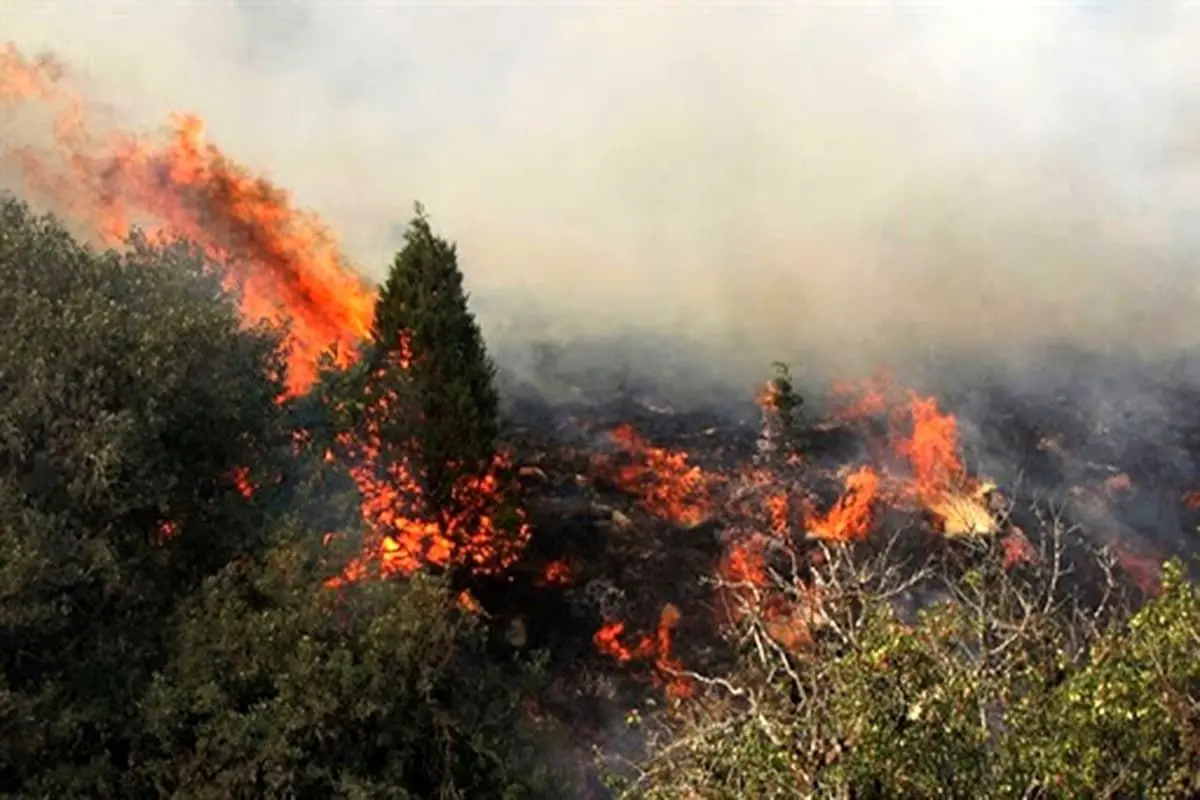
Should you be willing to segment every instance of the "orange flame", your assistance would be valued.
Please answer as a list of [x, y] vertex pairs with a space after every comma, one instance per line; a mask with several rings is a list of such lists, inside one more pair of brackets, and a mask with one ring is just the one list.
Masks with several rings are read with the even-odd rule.
[[316, 216], [295, 208], [286, 192], [231, 159], [203, 138], [203, 122], [191, 115], [173, 117], [171, 134], [164, 143], [124, 132], [101, 137], [93, 132], [83, 100], [62, 83], [64, 69], [47, 56], [30, 61], [11, 45], [0, 50], [0, 102], [35, 100], [47, 104], [54, 112], [55, 151], [26, 147], [10, 153], [32, 193], [96, 232], [107, 245], [124, 242], [139, 218], [152, 238], [181, 237], [191, 240], [227, 270], [228, 282], [241, 288], [243, 313], [251, 323], [261, 319], [290, 324], [289, 393], [303, 393], [315, 379], [317, 357], [334, 345], [344, 359], [370, 330], [376, 291], [346, 263], [333, 233]]
[[811, 538], [831, 541], [847, 542], [861, 540], [869, 534], [873, 523], [873, 511], [875, 503], [880, 497], [880, 476], [871, 466], [863, 466], [846, 476], [844, 493], [825, 514], [817, 514], [810, 504], [807, 515], [808, 534]]
[[568, 586], [574, 581], [572, 570], [567, 562], [561, 560], [557, 560], [546, 563], [541, 576], [541, 584], [547, 586]]
[[894, 445], [895, 451], [910, 463], [913, 473], [913, 484], [908, 489], [922, 502], [928, 504], [935, 503], [948, 489], [964, 484], [966, 472], [958, 456], [958, 437], [957, 422], [954, 416], [940, 412], [936, 399], [911, 394], [908, 406], [912, 427], [911, 434], [897, 438]]
[[710, 518], [713, 512], [711, 486], [717, 478], [699, 467], [688, 463], [688, 456], [685, 452], [652, 446], [629, 425], [621, 425], [611, 432], [612, 440], [634, 459], [633, 463], [620, 466], [614, 470], [614, 481], [624, 490], [638, 497], [640, 505], [651, 513], [685, 526], [694, 526]]
[[593, 642], [598, 651], [615, 659], [620, 663], [626, 664], [636, 661], [652, 661], [656, 670], [655, 683], [664, 688], [668, 697], [683, 698], [692, 696], [695, 690], [694, 679], [681, 673], [682, 667], [671, 654], [673, 634], [682, 618], [682, 613], [674, 604], [668, 603], [662, 608], [657, 628], [654, 634], [641, 636], [632, 647], [625, 646], [620, 640], [625, 631], [625, 622], [611, 622], [602, 626], [593, 636]]

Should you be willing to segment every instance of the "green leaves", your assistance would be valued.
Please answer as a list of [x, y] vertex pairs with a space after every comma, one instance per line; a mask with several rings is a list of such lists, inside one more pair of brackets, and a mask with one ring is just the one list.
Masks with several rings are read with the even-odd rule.
[[834, 565], [819, 570], [825, 610], [840, 626], [819, 636], [811, 653], [749, 651], [743, 665], [654, 738], [640, 778], [623, 797], [667, 798], [691, 790], [702, 797], [732, 797], [748, 785], [761, 797], [835, 796], [970, 797], [1194, 796], [1200, 789], [1200, 591], [1187, 581], [1177, 563], [1166, 565], [1163, 593], [1130, 615], [1113, 607], [1075, 607], [1072, 592], [1048, 565], [1017, 575], [1004, 570], [1002, 547], [988, 545], [978, 558], [961, 551], [938, 564], [947, 598], [903, 622], [887, 598], [886, 571], [867, 579], [873, 564], [849, 548], [829, 555]]
[[178, 601], [234, 558], [263, 546], [269, 507], [240, 493], [231, 475], [240, 466], [271, 472], [287, 433], [276, 400], [283, 383], [277, 336], [269, 330], [246, 330], [214, 267], [185, 245], [156, 248], [135, 237], [124, 252], [97, 252], [75, 242], [51, 219], [32, 216], [21, 204], [5, 199], [0, 204], [0, 307], [8, 314], [0, 338], [0, 640], [0, 673], [17, 707], [27, 710], [16, 724], [0, 729], [0, 750], [14, 756], [0, 771], [0, 791], [20, 786], [57, 795], [71, 785], [90, 797], [111, 794], [130, 757], [137, 699], [164, 658], [164, 628]]

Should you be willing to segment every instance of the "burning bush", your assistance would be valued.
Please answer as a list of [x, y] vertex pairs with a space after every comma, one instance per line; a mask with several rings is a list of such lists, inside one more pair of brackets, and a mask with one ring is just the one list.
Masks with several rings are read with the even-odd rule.
[[1166, 574], [1163, 594], [1135, 612], [1113, 571], [1115, 560], [1094, 550], [1092, 566], [1104, 576], [1100, 591], [1083, 600], [1067, 552], [1080, 544], [1065, 526], [1055, 525], [1029, 546], [1028, 556], [1014, 569], [1009, 548], [995, 539], [951, 541], [907, 564], [898, 556], [910, 531], [896, 532], [886, 543], [822, 545], [823, 558], [803, 575], [784, 569], [771, 572], [770, 590], [812, 610], [802, 622], [808, 632], [798, 648], [778, 631], [778, 619], [759, 603], [744, 606], [730, 635], [743, 646], [743, 666], [730, 676], [692, 676], [705, 692], [665, 726], [660, 720], [649, 730], [650, 756], [613, 779], [627, 797], [779, 798], [818, 795], [1023, 797], [1034, 796], [1192, 796], [1199, 789], [1200, 663], [1193, 655], [1200, 644], [1200, 593], [1174, 566]]

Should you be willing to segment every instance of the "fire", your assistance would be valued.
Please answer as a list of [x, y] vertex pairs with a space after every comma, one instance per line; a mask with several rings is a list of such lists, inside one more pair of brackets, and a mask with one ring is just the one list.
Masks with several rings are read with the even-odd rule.
[[36, 100], [53, 111], [54, 150], [22, 148], [8, 155], [23, 174], [30, 192], [96, 232], [107, 246], [123, 243], [139, 220], [150, 237], [182, 237], [194, 242], [227, 270], [229, 284], [241, 288], [243, 312], [250, 323], [262, 319], [290, 325], [289, 393], [304, 393], [315, 379], [318, 356], [335, 346], [344, 361], [370, 329], [376, 291], [346, 263], [333, 232], [317, 217], [295, 207], [286, 192], [232, 159], [204, 138], [203, 121], [192, 115], [176, 116], [165, 142], [121, 131], [102, 136], [94, 131], [84, 101], [63, 82], [65, 69], [50, 58], [27, 59], [11, 45], [0, 50], [0, 104]]
[[241, 495], [246, 499], [250, 499], [256, 491], [256, 487], [250, 477], [248, 468], [243, 466], [235, 469], [232, 477], [235, 485]]
[[[154, 239], [181, 237], [196, 243], [223, 270], [228, 285], [239, 289], [241, 309], [248, 324], [264, 320], [288, 325], [286, 396], [301, 395], [313, 386], [319, 357], [333, 348], [341, 365], [348, 365], [371, 330], [376, 290], [349, 265], [333, 232], [318, 217], [297, 207], [286, 191], [236, 161], [207, 139], [203, 122], [193, 114], [172, 117], [163, 136], [100, 129], [81, 96], [70, 87], [64, 67], [48, 56], [28, 59], [11, 45], [0, 48], [0, 108], [32, 104], [50, 112], [54, 147], [0, 150], [0, 163], [21, 173], [31, 194], [86, 228], [108, 246], [123, 244], [137, 224]], [[804, 647], [818, 618], [819, 597], [811, 587], [776, 587], [767, 557], [780, 551], [799, 557], [805, 539], [841, 543], [859, 541], [871, 534], [879, 507], [890, 504], [928, 512], [948, 535], [998, 532], [984, 499], [991, 486], [970, 476], [961, 458], [958, 421], [932, 398], [898, 388], [886, 372], [860, 384], [835, 384], [830, 403], [834, 420], [861, 425], [869, 437], [871, 458], [844, 473], [841, 494], [832, 504], [818, 503], [810, 489], [782, 470], [799, 466], [799, 457], [790, 454], [785, 464], [724, 474], [696, 466], [686, 452], [653, 445], [626, 424], [610, 433], [622, 459], [602, 459], [600, 469], [650, 513], [688, 528], [719, 517], [729, 537], [718, 567], [730, 618], [759, 613], [772, 637], [790, 650]], [[494, 574], [510, 567], [528, 543], [530, 527], [517, 508], [512, 528], [497, 519], [505, 499], [508, 459], [501, 454], [483, 474], [464, 475], [454, 492], [458, 515], [438, 519], [425, 512], [416, 465], [404, 456], [384, 458], [377, 415], [387, 412], [389, 398], [378, 398], [362, 430], [342, 435], [326, 458], [345, 463], [361, 495], [361, 513], [370, 533], [367, 551], [348, 565], [331, 586], [379, 575], [409, 574], [428, 565]], [[655, 632], [628, 639], [625, 622], [608, 622], [594, 634], [594, 646], [621, 663], [648, 662], [667, 693], [680, 698], [695, 691], [671, 650], [683, 614], [670, 602], [662, 607]], [[767, 420], [772, 448], [780, 437], [781, 385], [771, 381], [757, 398]], [[1023, 535], [1004, 539], [1005, 559], [1012, 566], [1037, 556]], [[546, 564], [540, 580], [549, 587], [572, 583], [572, 569], [563, 561]], [[248, 468], [238, 468], [230, 479], [247, 499], [256, 491]], [[177, 533], [178, 521], [164, 520], [157, 533], [164, 541]], [[397, 366], [404, 370], [414, 357], [402, 339]], [[464, 609], [480, 611], [478, 600], [464, 592], [457, 600]], [[1182, 498], [1187, 507], [1200, 510], [1200, 491]]]
[[546, 564], [543, 570], [541, 578], [541, 584], [548, 586], [569, 586], [574, 581], [572, 570], [567, 562], [560, 560], [555, 560]]
[[825, 514], [818, 514], [810, 504], [807, 515], [808, 536], [815, 539], [845, 542], [860, 540], [869, 535], [874, 519], [874, 505], [880, 498], [880, 476], [871, 466], [862, 466], [845, 477], [845, 491]]
[[[381, 421], [396, 404], [390, 395], [384, 395], [369, 408], [362, 431], [341, 433], [336, 444], [362, 497], [361, 512], [374, 540], [367, 554], [347, 569], [355, 575], [366, 570], [366, 561], [377, 562], [379, 575], [408, 575], [428, 565], [443, 568], [466, 566], [475, 574], [494, 574], [508, 568], [519, 556], [530, 536], [530, 527], [520, 508], [514, 508], [515, 530], [502, 532], [495, 513], [503, 504], [504, 487], [500, 478], [508, 468], [508, 457], [498, 452], [489, 468], [481, 474], [463, 473], [452, 493], [452, 505], [457, 511], [447, 519], [426, 515], [417, 470], [410, 455], [418, 450], [415, 443], [385, 457], [381, 443]], [[413, 356], [402, 341], [397, 366], [404, 369]]]
[[[632, 462], [609, 470], [620, 487], [634, 495], [645, 510], [676, 523], [693, 524], [720, 515], [726, 546], [717, 569], [727, 623], [755, 615], [779, 644], [794, 651], [803, 650], [820, 621], [819, 596], [814, 587], [784, 586], [771, 573], [767, 555], [776, 551], [801, 564], [817, 552], [803, 546], [803, 539], [843, 543], [862, 540], [873, 532], [881, 506], [916, 507], [927, 512], [947, 535], [996, 532], [997, 525], [983, 499], [992, 486], [970, 478], [960, 456], [957, 419], [940, 408], [936, 399], [898, 388], [884, 372], [857, 388], [845, 382], [834, 387], [835, 416], [844, 423], [883, 422], [858, 426], [868, 438], [870, 461], [845, 470], [841, 494], [829, 505], [822, 504], [803, 483], [799, 458], [737, 470], [732, 474], [708, 472], [691, 463], [686, 452], [653, 446], [626, 424], [613, 431], [613, 438]], [[630, 646], [622, 642], [623, 622], [603, 626], [596, 634], [595, 645], [622, 663], [650, 659], [654, 650], [649, 636]], [[772, 382], [755, 399], [768, 411], [777, 404], [777, 386]], [[1012, 560], [1028, 554], [1014, 550]]]
[[632, 458], [632, 463], [620, 466], [613, 470], [614, 480], [622, 489], [638, 496], [642, 507], [653, 514], [685, 526], [695, 526], [709, 519], [714, 511], [711, 493], [712, 484], [717, 478], [698, 466], [688, 463], [688, 456], [685, 452], [652, 446], [647, 442], [629, 425], [622, 425], [611, 432], [612, 440]]
[[668, 603], [662, 608], [655, 633], [641, 636], [631, 648], [620, 641], [626, 627], [624, 622], [610, 622], [601, 627], [592, 638], [598, 651], [615, 659], [624, 665], [634, 661], [651, 661], [655, 668], [655, 683], [663, 687], [668, 697], [683, 698], [691, 696], [695, 690], [694, 679], [682, 673], [682, 667], [671, 654], [673, 635], [682, 618], [682, 613], [674, 604]]
[[725, 552], [718, 567], [718, 574], [721, 579], [720, 597], [728, 622], [734, 622], [755, 611], [763, 605], [763, 593], [769, 590], [770, 580], [765, 554], [766, 542], [763, 534], [753, 534], [735, 541]]
[[935, 502], [951, 487], [962, 483], [965, 477], [965, 470], [958, 456], [958, 443], [957, 422], [954, 416], [940, 412], [936, 399], [911, 394], [908, 407], [912, 427], [910, 435], [898, 437], [894, 446], [897, 453], [908, 461], [912, 468], [913, 483], [908, 487], [921, 502], [928, 504]]
[[897, 461], [882, 474], [866, 466], [847, 478], [845, 493], [827, 517], [811, 523], [819, 538], [836, 538], [843, 533], [849, 538], [861, 538], [870, 528], [870, 507], [877, 498], [893, 504], [922, 506], [948, 535], [997, 533], [997, 523], [984, 502], [993, 485], [970, 477], [961, 459], [957, 419], [940, 408], [936, 399], [898, 388], [884, 372], [857, 388], [846, 382], [834, 387], [835, 416], [843, 422], [856, 422], [866, 418], [886, 417], [888, 443], [875, 442], [873, 449], [880, 458]]
[[[205, 139], [203, 122], [193, 114], [172, 117], [168, 135], [158, 138], [115, 130], [99, 134], [82, 97], [65, 81], [67, 70], [51, 57], [25, 58], [12, 44], [0, 49], [0, 106], [31, 102], [52, 113], [53, 148], [23, 147], [0, 155], [23, 175], [31, 194], [86, 227], [109, 247], [124, 243], [138, 222], [150, 239], [190, 239], [223, 268], [227, 285], [239, 291], [242, 314], [250, 325], [261, 320], [288, 325], [287, 397], [305, 393], [317, 378], [318, 358], [332, 349], [342, 367], [349, 364], [360, 341], [370, 335], [376, 292], [348, 263], [332, 230], [316, 216], [296, 207], [287, 192], [240, 164]], [[342, 580], [354, 580], [371, 573], [367, 563], [378, 560], [381, 574], [409, 573], [427, 564], [442, 566], [463, 562], [483, 572], [508, 566], [528, 535], [528, 524], [518, 518], [516, 537], [500, 537], [490, 511], [501, 489], [499, 475], [507, 464], [498, 457], [493, 470], [481, 477], [465, 478], [455, 492], [461, 518], [436, 521], [422, 517], [420, 489], [409, 464], [378, 465], [378, 432], [369, 430], [360, 438], [339, 441], [363, 499], [362, 512], [375, 541], [367, 554], [348, 566]], [[248, 470], [238, 469], [232, 479], [245, 497], [253, 493]], [[166, 523], [162, 534], [169, 537], [175, 523]]]

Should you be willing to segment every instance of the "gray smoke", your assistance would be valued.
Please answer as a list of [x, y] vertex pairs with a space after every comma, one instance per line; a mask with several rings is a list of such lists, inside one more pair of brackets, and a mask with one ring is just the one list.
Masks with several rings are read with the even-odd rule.
[[1191, 68], [1200, 12], [1193, 4], [865, 4], [753, 3], [734, 8], [661, 3], [525, 7], [453, 4], [94, 2], [6, 0], [1, 33], [27, 52], [50, 48], [85, 75], [88, 93], [131, 125], [155, 127], [173, 110], [193, 110], [209, 120], [212, 138], [236, 157], [262, 170], [332, 222], [366, 275], [382, 276], [415, 197], [427, 203], [439, 228], [458, 241], [474, 298], [494, 347], [515, 354], [531, 336], [556, 341], [627, 334], [672, 340], [731, 381], [764, 374], [771, 359], [788, 358], [810, 375], [859, 371], [882, 361], [902, 367], [937, 353], [1016, 362], [1052, 343], [1103, 351], [1159, 353], [1193, 347], [1200, 336], [1196, 266], [1198, 83]]

